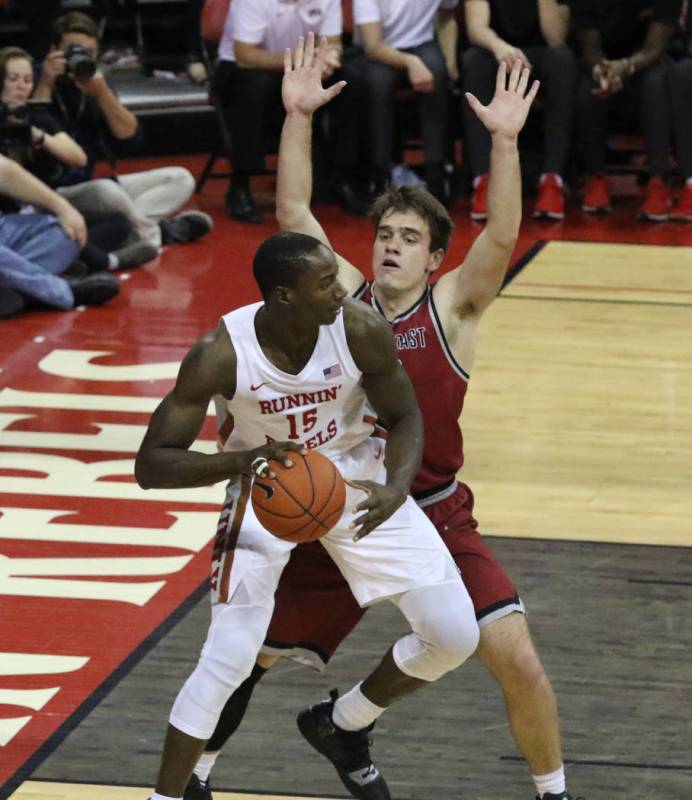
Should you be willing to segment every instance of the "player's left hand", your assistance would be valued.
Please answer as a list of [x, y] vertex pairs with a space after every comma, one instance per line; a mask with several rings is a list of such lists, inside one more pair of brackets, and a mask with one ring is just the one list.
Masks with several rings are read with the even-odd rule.
[[472, 94], [467, 92], [466, 97], [472, 109], [492, 136], [499, 136], [509, 139], [515, 140], [525, 123], [531, 105], [538, 91], [540, 82], [534, 80], [527, 94], [530, 71], [518, 58], [513, 64], [509, 76], [507, 76], [507, 65], [503, 62], [498, 66], [495, 94], [490, 104], [486, 107]]
[[354, 512], [367, 511], [351, 523], [351, 528], [357, 529], [352, 541], [360, 540], [385, 521], [403, 504], [406, 498], [406, 494], [397, 489], [371, 481], [345, 480], [350, 487], [366, 492], [366, 498], [355, 507]]

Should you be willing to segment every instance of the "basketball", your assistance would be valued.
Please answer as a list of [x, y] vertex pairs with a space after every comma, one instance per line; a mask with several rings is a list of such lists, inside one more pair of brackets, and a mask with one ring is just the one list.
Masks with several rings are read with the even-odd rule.
[[318, 539], [332, 529], [341, 516], [345, 505], [345, 483], [338, 469], [328, 458], [316, 451], [310, 451], [305, 455], [295, 452], [286, 453], [293, 464], [290, 468], [275, 460], [269, 462], [275, 478], [256, 476], [252, 489], [252, 502], [254, 511], [261, 525], [272, 534], [286, 541], [302, 543]]

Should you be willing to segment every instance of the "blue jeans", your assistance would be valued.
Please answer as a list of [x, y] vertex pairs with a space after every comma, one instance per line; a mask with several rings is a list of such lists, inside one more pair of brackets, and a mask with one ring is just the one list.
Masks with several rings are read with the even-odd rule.
[[0, 287], [10, 288], [57, 309], [71, 309], [74, 305], [74, 298], [68, 282], [59, 276], [78, 257], [79, 245], [67, 237], [56, 217], [48, 214], [34, 213], [0, 215]]

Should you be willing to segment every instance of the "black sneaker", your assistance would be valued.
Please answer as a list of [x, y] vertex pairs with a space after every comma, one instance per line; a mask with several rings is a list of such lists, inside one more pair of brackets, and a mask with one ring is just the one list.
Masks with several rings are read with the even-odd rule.
[[120, 287], [118, 279], [113, 275], [105, 273], [95, 273], [82, 278], [67, 277], [66, 280], [72, 290], [75, 306], [84, 305], [88, 306], [99, 305], [116, 296]]
[[536, 796], [536, 800], [585, 800], [585, 797], [579, 797], [573, 798], [568, 792], [564, 792], [559, 794], [547, 793], [542, 795], [542, 799], [540, 796]]
[[369, 751], [369, 734], [374, 724], [365, 729], [353, 732], [341, 729], [332, 722], [333, 707], [339, 693], [333, 689], [328, 699], [301, 711], [297, 718], [297, 723], [301, 733], [314, 749], [329, 759], [335, 767], [342, 782], [351, 795], [359, 800], [392, 800], [384, 779], [377, 768], [372, 762]]
[[167, 245], [186, 243], [196, 241], [211, 231], [213, 227], [212, 218], [206, 213], [194, 210], [190, 210], [179, 213], [171, 219], [163, 220], [159, 222], [162, 238], [162, 244]]
[[187, 786], [184, 793], [183, 800], [213, 800], [209, 778], [206, 782], [202, 782], [197, 775], [193, 773]]

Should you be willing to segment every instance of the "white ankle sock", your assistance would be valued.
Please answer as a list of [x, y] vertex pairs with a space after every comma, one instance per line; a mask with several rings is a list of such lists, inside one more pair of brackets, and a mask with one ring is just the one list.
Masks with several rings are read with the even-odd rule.
[[194, 772], [200, 780], [201, 782], [206, 783], [210, 773], [219, 755], [219, 751], [215, 752], [203, 752], [198, 761], [194, 769]]
[[169, 796], [163, 795], [155, 792], [150, 796], [149, 800], [183, 800], [182, 796], [174, 798]]
[[563, 765], [558, 769], [553, 772], [541, 775], [531, 775], [537, 790], [538, 796], [542, 798], [545, 793], [560, 795], [566, 791], [566, 785]]
[[116, 270], [119, 266], [119, 261], [118, 257], [113, 253], [108, 253], [108, 270], [112, 271]]
[[385, 709], [376, 705], [366, 698], [361, 691], [360, 683], [335, 702], [332, 715], [333, 722], [341, 729], [349, 731], [360, 730], [367, 727], [381, 715]]

